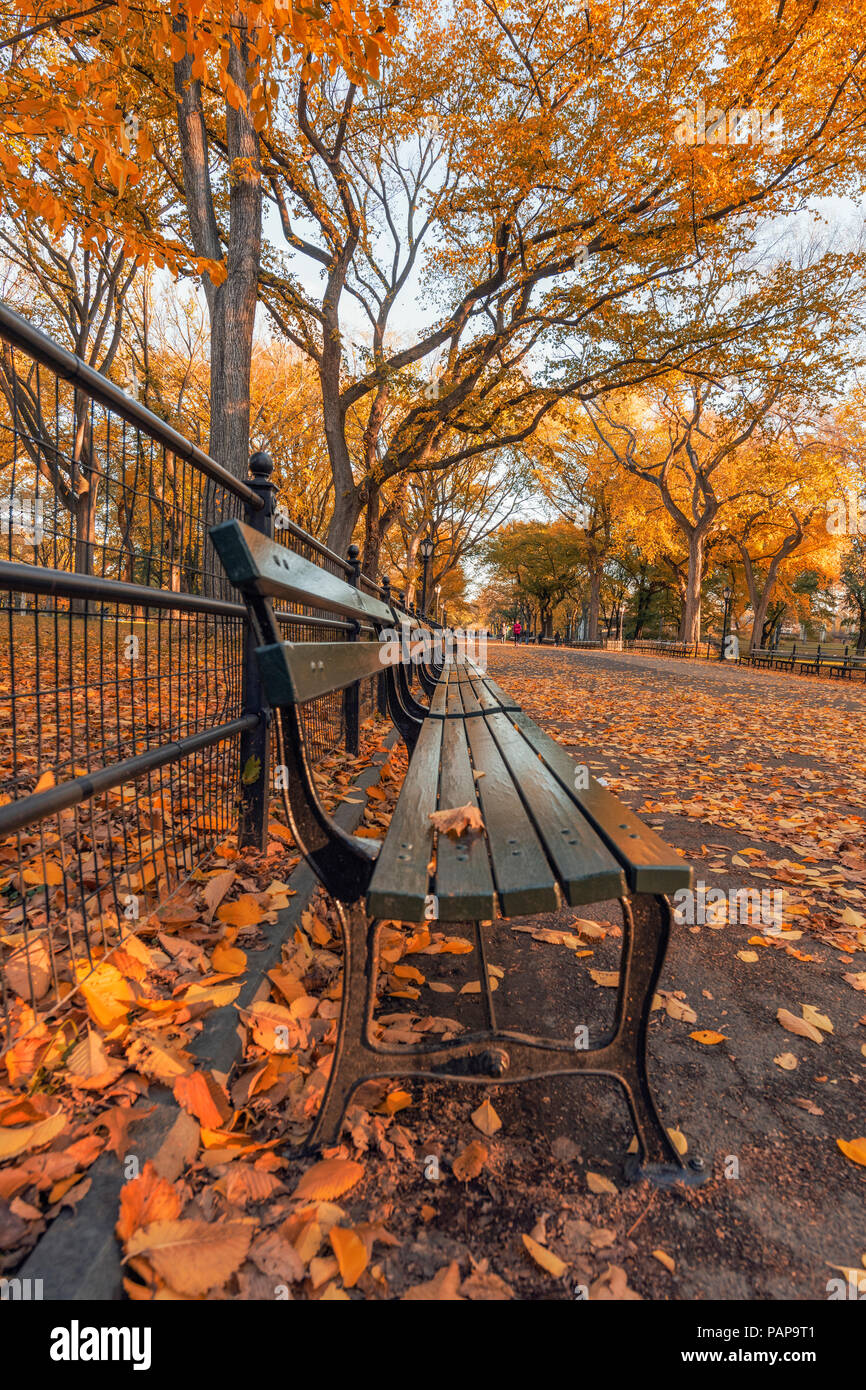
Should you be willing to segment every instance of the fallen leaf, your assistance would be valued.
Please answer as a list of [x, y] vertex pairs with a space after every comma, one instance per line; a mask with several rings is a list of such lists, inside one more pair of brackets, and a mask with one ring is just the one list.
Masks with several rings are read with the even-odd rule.
[[776, 1017], [778, 1022], [788, 1031], [819, 1044], [823, 1041], [822, 1034], [817, 1028], [803, 1019], [799, 1018], [783, 1008], [779, 1008]]
[[302, 1176], [293, 1193], [294, 1198], [331, 1200], [340, 1196], [356, 1185], [362, 1177], [364, 1170], [361, 1164], [347, 1159], [334, 1158], [322, 1160], [315, 1164]]
[[466, 834], [482, 832], [485, 827], [481, 813], [475, 805], [468, 804], [462, 807], [441, 810], [429, 813], [429, 819], [435, 829], [441, 834], [446, 834], [455, 840]]
[[34, 1124], [12, 1128], [0, 1127], [0, 1160], [13, 1158], [29, 1150], [35, 1149], [49, 1143], [63, 1131], [67, 1122], [66, 1114], [61, 1107], [52, 1115]]
[[229, 869], [213, 876], [202, 891], [202, 897], [208, 909], [206, 916], [208, 920], [212, 920], [215, 912], [228, 890], [232, 885], [237, 875], [235, 870]]
[[560, 1278], [566, 1273], [568, 1266], [564, 1261], [529, 1235], [523, 1233], [522, 1238], [524, 1246], [531, 1257], [538, 1265], [555, 1278]]
[[866, 1138], [860, 1138], [848, 1141], [840, 1139], [836, 1141], [838, 1146], [845, 1156], [855, 1163], [862, 1166], [866, 1166]]
[[493, 1271], [477, 1269], [462, 1282], [459, 1290], [460, 1294], [472, 1301], [508, 1301], [515, 1297], [513, 1289]]
[[253, 1225], [245, 1220], [210, 1224], [204, 1221], [179, 1219], [156, 1221], [134, 1232], [127, 1244], [127, 1256], [144, 1255], [161, 1279], [179, 1292], [191, 1295], [201, 1294], [223, 1285], [244, 1261], [250, 1245]]
[[471, 1114], [470, 1119], [478, 1130], [489, 1137], [496, 1133], [501, 1127], [501, 1121], [489, 1100], [485, 1099], [477, 1109]]
[[148, 1161], [139, 1177], [125, 1183], [120, 1194], [120, 1212], [115, 1229], [118, 1239], [125, 1244], [135, 1231], [156, 1221], [170, 1221], [179, 1216], [181, 1211], [180, 1195], [174, 1185], [158, 1174], [152, 1162]]
[[600, 1300], [631, 1301], [640, 1300], [640, 1295], [635, 1291], [629, 1288], [625, 1271], [620, 1267], [612, 1265], [590, 1286], [589, 1293], [590, 1300]]
[[780, 1055], [774, 1058], [775, 1064], [786, 1070], [794, 1070], [798, 1065], [798, 1058], [793, 1054], [789, 1052]]
[[834, 1029], [832, 1022], [827, 1016], [820, 1013], [814, 1006], [803, 1004], [801, 1008], [803, 1019], [812, 1026], [824, 1032], [833, 1033]]
[[597, 985], [607, 987], [614, 987], [618, 985], [619, 981], [619, 971], [606, 971], [591, 968], [589, 972], [592, 978]]
[[675, 1273], [676, 1268], [676, 1264], [674, 1259], [662, 1249], [656, 1249], [652, 1251], [653, 1257], [657, 1259], [671, 1274]]
[[700, 1030], [691, 1032], [689, 1036], [693, 1039], [705, 1045], [714, 1045], [726, 1040], [726, 1035], [710, 1030]]
[[589, 1171], [586, 1176], [587, 1184], [590, 1191], [596, 1194], [603, 1194], [618, 1195], [618, 1190], [614, 1183], [605, 1176]]
[[430, 1281], [410, 1287], [400, 1301], [464, 1301], [459, 1291], [460, 1281], [460, 1268], [456, 1260], [440, 1270]]
[[236, 976], [244, 973], [247, 967], [247, 957], [244, 951], [220, 941], [214, 949], [211, 957], [213, 969], [220, 973]]
[[177, 1078], [174, 1084], [174, 1095], [179, 1105], [196, 1118], [201, 1125], [213, 1130], [218, 1130], [227, 1123], [231, 1114], [231, 1107], [226, 1093], [209, 1071], [197, 1071]]
[[329, 1239], [338, 1263], [341, 1277], [346, 1288], [353, 1288], [368, 1265], [368, 1252], [366, 1246], [354, 1230], [334, 1225], [329, 1232]]
[[808, 1113], [819, 1116], [823, 1115], [824, 1111], [808, 1098], [804, 1098], [796, 1097], [793, 1103], [807, 1111]]
[[258, 925], [263, 919], [266, 909], [263, 909], [254, 895], [248, 893], [242, 895], [236, 900], [229, 903], [223, 903], [218, 909], [216, 913], [218, 920], [235, 927], [248, 927]]
[[468, 1181], [478, 1176], [482, 1170], [488, 1158], [488, 1151], [479, 1141], [471, 1141], [454, 1161], [452, 1166], [455, 1176], [461, 1181]]

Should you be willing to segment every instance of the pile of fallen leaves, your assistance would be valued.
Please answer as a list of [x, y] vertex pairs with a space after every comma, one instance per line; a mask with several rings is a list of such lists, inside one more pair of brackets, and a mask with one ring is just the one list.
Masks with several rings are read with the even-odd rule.
[[[56, 1011], [39, 1016], [25, 997], [14, 998], [17, 976], [14, 956], [6, 978], [15, 1040], [0, 1056], [0, 1273], [15, 1269], [63, 1206], [75, 1207], [92, 1186], [86, 1170], [106, 1148], [121, 1161], [135, 1146], [129, 1128], [149, 1112], [139, 1104], [153, 1083], [171, 1087], [181, 1103], [195, 1103], [197, 1076], [188, 1049], [213, 1010], [233, 1007], [267, 925], [273, 925], [294, 894], [287, 881], [301, 857], [275, 805], [265, 854], [238, 850], [233, 836], [219, 843], [213, 856], [164, 903], [112, 946], [110, 936], [91, 933], [88, 959], [73, 961], [63, 1002]], [[382, 748], [382, 723], [370, 721], [359, 757], [336, 752], [321, 761], [318, 772], [323, 802], [333, 810], [359, 773]], [[239, 1150], [250, 1143], [247, 1113], [218, 1118], [213, 1103], [196, 1138], [196, 1147]], [[47, 990], [32, 943], [22, 969], [22, 996], [36, 979], [37, 997]], [[296, 1004], [293, 1034], [314, 1032], [324, 1020], [304, 1020]], [[275, 1060], [277, 1079], [295, 1064], [287, 1053]], [[335, 1017], [338, 1005], [322, 999], [321, 1008]], [[258, 1002], [248, 1021], [255, 1028]], [[272, 1098], [276, 1106], [282, 1095], [278, 1086]], [[260, 1091], [274, 1082], [259, 1078]]]

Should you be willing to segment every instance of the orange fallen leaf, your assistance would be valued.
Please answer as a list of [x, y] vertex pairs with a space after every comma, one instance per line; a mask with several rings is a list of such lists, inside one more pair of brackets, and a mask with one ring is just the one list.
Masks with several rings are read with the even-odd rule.
[[820, 1030], [805, 1020], [794, 1015], [787, 1010], [780, 1008], [777, 1013], [776, 1017], [781, 1026], [790, 1032], [819, 1044], [824, 1040]]
[[354, 1286], [367, 1266], [369, 1256], [366, 1246], [354, 1230], [334, 1225], [329, 1232], [329, 1239], [338, 1263], [341, 1277], [345, 1287], [350, 1288]]
[[689, 1036], [693, 1039], [705, 1045], [714, 1045], [726, 1040], [726, 1036], [711, 1030], [699, 1030], [691, 1032]]
[[848, 1141], [837, 1138], [837, 1144], [843, 1154], [853, 1162], [862, 1166], [866, 1166], [866, 1137]]
[[502, 1122], [489, 1100], [485, 1099], [477, 1109], [470, 1116], [472, 1123], [484, 1134], [489, 1137], [496, 1133], [501, 1127]]
[[254, 1228], [253, 1222], [245, 1220], [209, 1224], [203, 1221], [178, 1219], [156, 1221], [134, 1232], [127, 1244], [128, 1256], [143, 1255], [152, 1266], [160, 1278], [180, 1293], [191, 1295], [203, 1294], [211, 1289], [221, 1287], [242, 1264], [249, 1248]]
[[455, 1260], [441, 1270], [429, 1281], [410, 1287], [400, 1301], [464, 1301], [459, 1291], [461, 1281], [459, 1263]]
[[247, 957], [244, 951], [219, 941], [213, 950], [211, 959], [214, 970], [232, 976], [243, 974], [247, 967]]
[[346, 1159], [334, 1158], [320, 1161], [312, 1166], [301, 1178], [292, 1195], [297, 1198], [331, 1200], [340, 1196], [358, 1183], [362, 1177], [364, 1170], [362, 1164]]
[[224, 1090], [209, 1071], [196, 1071], [187, 1075], [179, 1076], [174, 1083], [174, 1095], [179, 1105], [196, 1118], [200, 1124], [211, 1130], [219, 1130], [227, 1123], [231, 1114], [231, 1107]]
[[468, 1181], [478, 1176], [482, 1170], [489, 1156], [487, 1148], [478, 1141], [471, 1141], [454, 1161], [452, 1166], [455, 1176], [461, 1181]]
[[265, 915], [266, 909], [263, 909], [254, 895], [248, 893], [242, 895], [235, 901], [228, 903], [223, 903], [217, 910], [216, 915], [219, 920], [229, 925], [237, 927], [248, 927], [258, 925]]
[[171, 1220], [180, 1215], [181, 1209], [180, 1195], [174, 1186], [157, 1173], [152, 1162], [148, 1160], [140, 1176], [126, 1183], [120, 1192], [120, 1212], [115, 1229], [118, 1239], [124, 1244], [134, 1231], [155, 1221]]
[[523, 1234], [522, 1239], [524, 1246], [531, 1257], [538, 1265], [555, 1278], [560, 1278], [566, 1273], [568, 1266], [564, 1261], [527, 1234]]

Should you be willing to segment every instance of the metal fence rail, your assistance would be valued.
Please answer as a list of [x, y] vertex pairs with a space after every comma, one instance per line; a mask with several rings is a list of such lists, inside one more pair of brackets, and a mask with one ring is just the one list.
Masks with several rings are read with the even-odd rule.
[[[249, 482], [234, 477], [176, 430], [6, 307], [0, 304], [0, 1047], [61, 1003], [110, 949], [172, 895], [230, 831], [253, 846], [266, 841], [270, 779], [268, 729], [245, 611], [225, 579], [206, 532], [213, 523], [236, 516], [271, 535], [275, 513], [268, 455], [253, 455]], [[357, 720], [372, 708], [370, 690], [351, 698], [311, 702], [306, 718], [314, 754], [357, 745]], [[357, 557], [345, 561], [283, 517], [275, 537], [327, 569], [353, 576]], [[336, 619], [323, 628], [301, 610], [281, 614], [286, 636], [350, 639], [354, 633]]]

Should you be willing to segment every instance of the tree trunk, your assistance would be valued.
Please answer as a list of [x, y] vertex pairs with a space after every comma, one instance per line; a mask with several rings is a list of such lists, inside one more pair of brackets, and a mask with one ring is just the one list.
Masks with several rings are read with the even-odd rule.
[[689, 536], [688, 570], [685, 589], [685, 602], [681, 632], [681, 640], [689, 645], [699, 642], [701, 634], [701, 595], [704, 549], [704, 532], [694, 529]]
[[[232, 168], [228, 207], [229, 227], [225, 279], [216, 286], [208, 275], [202, 278], [210, 315], [211, 340], [209, 453], [238, 479], [246, 479], [249, 453], [250, 379], [253, 333], [260, 267], [262, 207], [259, 141], [248, 109], [234, 109], [226, 103], [227, 158]], [[215, 215], [200, 83], [191, 77], [191, 58], [187, 55], [174, 66], [175, 88], [178, 99], [178, 124], [188, 219], [196, 254], [219, 262], [225, 256]], [[250, 86], [246, 76], [249, 57], [244, 30], [238, 27], [238, 38], [228, 51], [228, 73], [249, 100]], [[205, 501], [214, 512], [214, 488], [208, 489]], [[185, 16], [175, 19], [175, 28], [185, 28]]]
[[378, 580], [383, 533], [381, 507], [381, 493], [379, 488], [372, 488], [368, 496], [365, 514], [365, 527], [362, 562], [363, 572], [374, 580]]
[[601, 576], [600, 572], [591, 572], [590, 579], [589, 615], [587, 638], [592, 641], [598, 641]]

